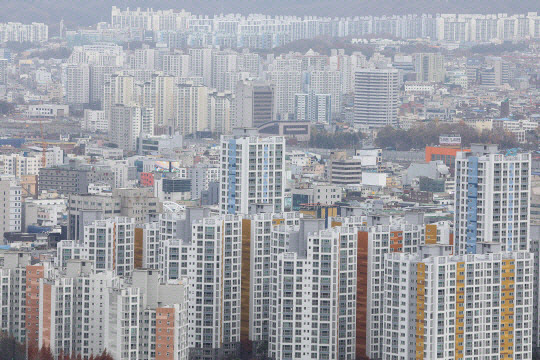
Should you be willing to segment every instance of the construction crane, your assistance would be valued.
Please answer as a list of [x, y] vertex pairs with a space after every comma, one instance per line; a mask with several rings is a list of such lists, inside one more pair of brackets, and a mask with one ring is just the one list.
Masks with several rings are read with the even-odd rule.
[[47, 144], [45, 140], [44, 135], [42, 120], [43, 119], [39, 118], [40, 129], [42, 144], [42, 167], [45, 168], [46, 166], [46, 156]]

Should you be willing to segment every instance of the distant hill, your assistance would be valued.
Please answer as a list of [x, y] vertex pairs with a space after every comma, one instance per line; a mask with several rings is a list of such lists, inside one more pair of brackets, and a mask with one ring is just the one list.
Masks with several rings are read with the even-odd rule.
[[447, 12], [476, 13], [498, 13], [502, 12], [511, 13], [522, 13], [530, 11], [540, 11], [540, 2], [536, 0], [513, 1], [503, 0], [387, 0], [339, 0], [335, 1], [325, 0], [164, 0], [114, 0], [0, 0], [0, 22], [14, 21], [29, 22], [36, 21], [54, 24], [59, 22], [63, 17], [67, 26], [80, 25], [87, 26], [102, 21], [110, 21], [110, 12], [112, 4], [124, 8], [128, 6], [132, 8], [141, 7], [152, 7], [156, 9], [184, 9], [196, 14], [235, 13], [262, 13], [274, 15], [297, 15], [344, 16]]

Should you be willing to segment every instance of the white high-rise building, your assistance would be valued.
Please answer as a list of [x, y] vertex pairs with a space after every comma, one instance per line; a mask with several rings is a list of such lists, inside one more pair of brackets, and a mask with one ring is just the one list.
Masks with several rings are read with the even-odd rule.
[[275, 118], [284, 121], [289, 120], [289, 117], [294, 117], [294, 95], [302, 92], [302, 75], [301, 71], [291, 70], [279, 70], [277, 71], [273, 71], [268, 74], [271, 81], [274, 86], [274, 111], [273, 111]]
[[[281, 230], [285, 228], [291, 232], [298, 232], [302, 215], [298, 212], [276, 213], [271, 212], [266, 213], [262, 212], [243, 220], [242, 228], [243, 232], [251, 234], [249, 243], [243, 242], [244, 250], [247, 246], [250, 254], [250, 268], [242, 268], [243, 274], [249, 272], [249, 339], [255, 343], [268, 341], [270, 334], [270, 323], [271, 315], [270, 306], [272, 299], [272, 286], [273, 266], [272, 257], [286, 250], [288, 242], [289, 233]], [[272, 206], [268, 205], [270, 211], [273, 211]], [[248, 304], [242, 303], [242, 309]]]
[[7, 59], [0, 59], [0, 85], [7, 85], [8, 81], [8, 65], [9, 63]]
[[[46, 272], [43, 266], [27, 267], [27, 271], [36, 272], [36, 301], [29, 307], [31, 311], [38, 310], [36, 334], [39, 348], [50, 347], [52, 354], [56, 357], [62, 354], [87, 358], [101, 354], [105, 350], [116, 358], [138, 360], [165, 359], [188, 360], [188, 346], [187, 291], [186, 284], [181, 281], [169, 282], [160, 281], [158, 271], [149, 269], [135, 270], [129, 282], [120, 276], [114, 275], [112, 271], [97, 271], [90, 260], [69, 260], [64, 270], [51, 269]], [[14, 292], [25, 291], [14, 288]], [[37, 277], [40, 271], [45, 273]]]
[[48, 26], [43, 23], [38, 23], [34, 22], [30, 24], [24, 24], [17, 22], [9, 22], [0, 24], [0, 40], [3, 42], [13, 41], [14, 42], [30, 42], [35, 43], [40, 42], [44, 42], [48, 41]]
[[259, 54], [255, 53], [251, 53], [247, 51], [245, 51], [239, 55], [237, 60], [238, 64], [238, 71], [243, 72], [248, 72], [250, 77], [255, 78], [259, 77], [260, 72], [261, 62]]
[[341, 82], [342, 86], [342, 94], [350, 94], [354, 93], [355, 85], [355, 73], [358, 68], [365, 67], [367, 61], [365, 56], [360, 52], [353, 52], [353, 54], [349, 56], [345, 55], [343, 50], [338, 50], [329, 57], [329, 70], [335, 70], [340, 71], [342, 78]]
[[152, 79], [152, 96], [154, 100], [153, 106], [155, 111], [155, 125], [159, 127], [174, 126], [175, 112], [174, 98], [175, 86], [175, 76], [154, 75]]
[[[347, 221], [358, 225], [358, 255], [359, 259], [358, 268], [358, 277], [356, 302], [357, 324], [356, 353], [360, 356], [376, 359], [381, 358], [383, 347], [382, 339], [383, 331], [383, 318], [382, 313], [384, 304], [383, 300], [385, 275], [384, 258], [385, 254], [397, 252], [408, 253], [417, 253], [420, 245], [425, 241], [425, 227], [421, 224], [413, 224], [401, 218], [392, 219], [388, 216], [374, 216], [352, 218]], [[444, 239], [446, 246], [450, 247], [448, 239]], [[361, 225], [365, 221], [367, 225]], [[437, 241], [436, 235], [433, 241]]]
[[[39, 169], [43, 167], [42, 162], [43, 161], [41, 153], [28, 154], [20, 153], [11, 153], [13, 154], [0, 155], [0, 159], [3, 163], [2, 174], [8, 175], [12, 175], [19, 179], [23, 175], [38, 175]], [[53, 162], [49, 163], [47, 160], [47, 165], [51, 165], [55, 163]]]
[[64, 69], [64, 89], [66, 96], [66, 103], [73, 105], [77, 105], [88, 104], [90, 101], [90, 72], [88, 64], [67, 64]]
[[385, 256], [384, 270], [385, 274], [384, 309], [381, 315], [384, 329], [381, 333], [382, 360], [403, 359], [466, 359], [469, 355], [487, 359], [532, 359], [533, 287], [533, 253], [524, 252], [502, 252], [453, 256], [426, 256], [422, 253], [416, 254], [392, 253]]
[[395, 69], [361, 69], [356, 71], [355, 82], [354, 111], [354, 120], [356, 126], [363, 126], [379, 128], [384, 126], [397, 124], [397, 117], [399, 94], [399, 72]]
[[83, 257], [94, 262], [96, 271], [107, 270], [112, 270], [116, 275], [121, 276], [129, 277], [133, 271], [134, 265], [134, 237], [135, 223], [134, 219], [125, 217], [117, 217], [103, 220], [96, 220], [91, 224], [84, 227]]
[[232, 215], [209, 216], [208, 211], [203, 209], [188, 209], [183, 216], [169, 214], [161, 218], [160, 223], [162, 241], [160, 242], [159, 259], [161, 278], [165, 280], [173, 280], [186, 276], [189, 280], [189, 345], [192, 356], [207, 360], [230, 356], [238, 353], [240, 342], [241, 301], [242, 283], [241, 277], [242, 267], [242, 218]]
[[125, 151], [135, 151], [137, 148], [137, 141], [143, 129], [151, 134], [153, 133], [154, 115], [154, 108], [144, 108], [137, 106], [115, 105], [111, 107], [110, 116], [110, 133], [111, 141], [116, 144]]
[[104, 84], [104, 91], [102, 103], [102, 108], [105, 112], [107, 119], [110, 119], [110, 112], [112, 107], [116, 105], [122, 105], [127, 106], [132, 104], [136, 100], [135, 87], [135, 79], [132, 75], [116, 74], [105, 75]]
[[[194, 222], [192, 226], [192, 241], [188, 254], [188, 277], [193, 284], [190, 288], [194, 294], [190, 301], [190, 346], [201, 359], [215, 359], [217, 354], [221, 352], [226, 355], [237, 353], [240, 341], [241, 280], [242, 236], [242, 222], [240, 216], [226, 215], [219, 217], [205, 218]], [[212, 349], [213, 355], [207, 352]]]
[[317, 94], [330, 94], [331, 100], [330, 117], [334, 115], [339, 115], [341, 108], [342, 80], [342, 74], [338, 71], [312, 71], [310, 75], [310, 90]]
[[189, 168], [187, 176], [191, 181], [191, 193], [192, 199], [200, 199], [203, 191], [208, 190], [210, 183], [220, 181], [220, 168], [217, 166], [211, 166], [204, 164], [198, 164], [194, 166]]
[[208, 126], [208, 87], [204, 86], [198, 86], [191, 83], [189, 84], [178, 84], [176, 88], [175, 102], [176, 114], [176, 120], [175, 129], [183, 135], [193, 134], [199, 131], [205, 130]]
[[237, 59], [238, 53], [229, 50], [227, 51], [213, 51], [212, 58], [211, 87], [216, 89], [218, 92], [222, 92], [226, 90], [231, 90], [230, 86], [226, 86], [227, 84], [226, 78], [228, 74], [236, 74], [237, 70]]
[[31, 265], [31, 254], [21, 252], [12, 251], [3, 253], [3, 265], [0, 269], [0, 277], [2, 280], [2, 287], [0, 294], [1, 330], [3, 332], [8, 333], [15, 337], [19, 342], [24, 342], [26, 337], [26, 323], [25, 319], [26, 309], [26, 299], [27, 267]]
[[272, 271], [273, 276], [271, 290], [269, 356], [275, 360], [300, 358], [335, 359], [355, 359], [356, 317], [356, 294], [357, 232], [354, 226], [338, 226], [326, 229], [321, 229], [324, 225], [324, 220], [311, 220], [314, 226], [305, 225], [296, 236], [289, 236], [289, 249], [276, 256], [276, 264]]
[[103, 110], [95, 110], [85, 109], [84, 113], [84, 117], [82, 125], [82, 129], [91, 132], [107, 132], [109, 129], [109, 123], [108, 118]]
[[103, 100], [105, 85], [106, 78], [120, 69], [116, 66], [106, 65], [90, 65], [90, 73], [89, 84], [90, 88], [89, 93], [89, 99], [90, 103], [99, 104], [103, 105]]
[[221, 154], [220, 159], [221, 175], [220, 194], [221, 192], [220, 209], [221, 213], [238, 214], [248, 214], [251, 204], [262, 203], [273, 204], [275, 212], [281, 212], [284, 208], [285, 168], [285, 139], [281, 137], [272, 137], [240, 136], [221, 136]]
[[146, 223], [140, 228], [142, 229], [143, 245], [142, 264], [143, 268], [154, 269], [159, 269], [159, 259], [160, 229], [160, 222], [149, 222], [151, 223]]
[[130, 69], [137, 69], [154, 70], [157, 58], [157, 49], [142, 48], [144, 49], [138, 49], [134, 52], [130, 58]]
[[418, 53], [414, 55], [414, 66], [416, 74], [416, 81], [423, 82], [443, 82], [445, 78], [444, 58], [442, 54], [438, 53]]
[[232, 131], [232, 123], [234, 95], [230, 91], [220, 92], [214, 90], [208, 93], [208, 130], [214, 133], [221, 134], [230, 134]]
[[7, 232], [21, 232], [22, 216], [22, 188], [17, 182], [14, 176], [6, 175], [0, 175], [0, 243], [4, 245], [4, 234]]
[[211, 86], [212, 72], [212, 54], [214, 50], [211, 48], [189, 48], [189, 54], [191, 58], [190, 67], [191, 72], [193, 76], [202, 77], [203, 79], [203, 84], [206, 86]]
[[472, 144], [470, 152], [459, 152], [456, 157], [455, 180], [456, 187], [454, 224], [455, 248], [457, 254], [472, 254], [476, 253], [478, 242], [500, 243], [505, 251], [529, 250], [530, 217], [531, 155], [527, 153], [499, 153], [496, 145]]
[[171, 75], [177, 77], [185, 77], [189, 76], [190, 72], [190, 56], [185, 54], [166, 54], [163, 58], [163, 63], [162, 68], [165, 75]]
[[188, 292], [186, 284], [181, 281], [171, 282], [164, 282], [159, 280], [159, 273], [154, 270], [134, 270], [131, 284], [111, 289], [108, 296], [107, 317], [104, 323], [106, 336], [105, 347], [114, 359], [145, 360], [158, 359], [187, 360], [189, 355], [188, 348]]
[[320, 94], [311, 93], [307, 94], [295, 94], [295, 121], [308, 121], [312, 123], [325, 124], [331, 124], [332, 108], [331, 94]]

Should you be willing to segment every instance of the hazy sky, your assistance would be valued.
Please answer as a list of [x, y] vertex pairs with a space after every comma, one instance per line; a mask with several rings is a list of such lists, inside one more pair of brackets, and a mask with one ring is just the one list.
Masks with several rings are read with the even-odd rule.
[[540, 1], [536, 0], [513, 1], [509, 0], [399, 0], [284, 0], [214, 0], [207, 1], [201, 0], [122, 0], [116, 1], [100, 0], [0, 0], [0, 21], [20, 21], [25, 22], [38, 21], [53, 24], [64, 18], [67, 24], [73, 24], [90, 25], [100, 21], [110, 21], [110, 10], [112, 5], [123, 7], [152, 7], [156, 9], [183, 8], [197, 14], [211, 14], [223, 12], [239, 12], [244, 14], [255, 12], [269, 14], [347, 16], [415, 13], [458, 12], [471, 12], [475, 13], [498, 12], [514, 13], [519, 12], [536, 11], [540, 12]]

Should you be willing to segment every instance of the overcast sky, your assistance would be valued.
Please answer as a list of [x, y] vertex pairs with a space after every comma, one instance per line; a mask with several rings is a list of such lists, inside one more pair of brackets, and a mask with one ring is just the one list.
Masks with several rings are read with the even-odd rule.
[[0, 21], [20, 21], [24, 22], [39, 21], [53, 24], [64, 18], [67, 24], [73, 24], [90, 25], [100, 21], [110, 21], [110, 10], [112, 5], [123, 7], [152, 7], [156, 9], [182, 8], [197, 14], [207, 14], [237, 12], [245, 14], [255, 12], [276, 15], [311, 15], [344, 16], [394, 14], [417, 13], [458, 12], [475, 13], [498, 12], [517, 13], [521, 12], [534, 11], [540, 12], [540, 0], [515, 1], [507, 0], [402, 0], [398, 1], [394, 0], [273, 0], [212, 0], [208, 1], [200, 0], [121, 0], [117, 1], [97, 0], [0, 0]]

